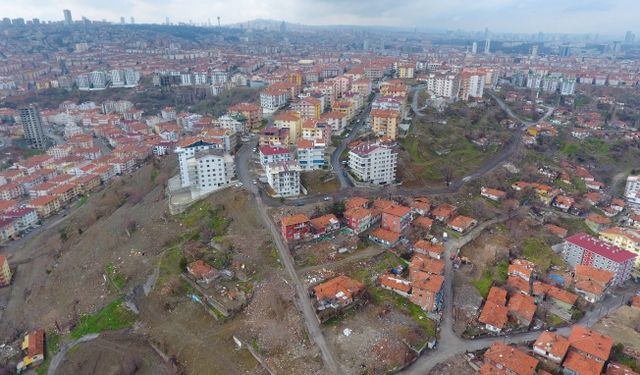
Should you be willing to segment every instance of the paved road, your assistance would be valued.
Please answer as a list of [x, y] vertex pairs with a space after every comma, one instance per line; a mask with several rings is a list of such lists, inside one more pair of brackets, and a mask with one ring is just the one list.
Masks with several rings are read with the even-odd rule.
[[344, 151], [349, 143], [354, 139], [361, 128], [364, 124], [370, 112], [372, 103], [378, 95], [376, 93], [372, 100], [370, 100], [364, 109], [353, 120], [351, 124], [353, 125], [352, 130], [347, 137], [343, 138], [338, 146], [331, 155], [330, 161], [332, 168], [336, 174], [341, 186], [341, 190], [354, 186], [350, 179], [346, 176], [346, 172], [340, 162], [340, 156]]
[[413, 99], [411, 105], [413, 111], [415, 115], [419, 117], [423, 117], [424, 115], [418, 106], [418, 101], [419, 93], [427, 88], [427, 84], [421, 84], [413, 87], [414, 93]]
[[[464, 339], [457, 336], [453, 330], [453, 267], [449, 257], [453, 252], [462, 247], [474, 239], [485, 229], [491, 225], [507, 220], [509, 218], [505, 216], [483, 223], [466, 235], [458, 239], [452, 239], [445, 243], [445, 289], [443, 318], [441, 322], [437, 350], [427, 351], [410, 366], [399, 373], [406, 375], [425, 375], [438, 364], [444, 362], [457, 355], [470, 351], [475, 351], [487, 348], [497, 341], [502, 341], [508, 343], [524, 343], [535, 340], [540, 335], [540, 331], [536, 331], [497, 337], [488, 337], [472, 340]], [[586, 312], [584, 317], [580, 320], [580, 324], [590, 327], [603, 317], [628, 301], [630, 297], [638, 291], [638, 285], [629, 282], [626, 286], [618, 290], [615, 295], [607, 296], [594, 310]], [[568, 336], [570, 332], [570, 327], [558, 328], [558, 334]]]
[[254, 140], [242, 146], [238, 153], [236, 163], [238, 167], [238, 176], [245, 186], [254, 196], [260, 219], [269, 231], [276, 247], [281, 261], [294, 287], [297, 297], [297, 305], [301, 312], [310, 338], [320, 350], [326, 373], [338, 375], [343, 373], [329, 346], [326, 341], [322, 331], [313, 306], [308, 296], [308, 292], [303, 285], [295, 269], [293, 258], [288, 248], [284, 243], [282, 239], [279, 231], [270, 217], [267, 211], [267, 207], [262, 200], [263, 193], [258, 187], [252, 184], [252, 179], [248, 169], [249, 158], [251, 157], [251, 151], [257, 142]]

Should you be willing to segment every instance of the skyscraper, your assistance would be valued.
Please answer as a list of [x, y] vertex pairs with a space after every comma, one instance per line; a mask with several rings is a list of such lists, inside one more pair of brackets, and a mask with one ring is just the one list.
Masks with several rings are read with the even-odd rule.
[[532, 47], [531, 52], [531, 56], [532, 58], [536, 58], [538, 54], [538, 50], [539, 46], [536, 44], [535, 43]]
[[120, 20], [120, 24], [125, 24], [125, 17], [122, 17], [121, 15]]
[[37, 149], [46, 149], [46, 139], [44, 134], [42, 120], [38, 107], [35, 105], [28, 105], [30, 106], [20, 108], [20, 118], [23, 126], [25, 139], [30, 146], [31, 147]]
[[472, 44], [471, 51], [472, 54], [476, 54], [477, 52], [477, 42], [473, 42]]
[[490, 54], [490, 51], [491, 41], [488, 37], [485, 41], [484, 52], [484, 54]]
[[69, 26], [71, 25], [73, 21], [72, 18], [71, 11], [67, 9], [65, 9], [63, 10], [64, 18], [64, 24], [65, 26]]
[[130, 17], [130, 22], [131, 24], [135, 24], [135, 18], [134, 17]]
[[627, 31], [624, 39], [625, 44], [633, 44], [635, 41], [635, 34], [631, 31]]

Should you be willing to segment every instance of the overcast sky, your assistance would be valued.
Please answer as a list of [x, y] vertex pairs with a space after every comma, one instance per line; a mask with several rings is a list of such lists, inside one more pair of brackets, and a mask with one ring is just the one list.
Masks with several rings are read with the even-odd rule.
[[539, 32], [622, 34], [627, 30], [637, 31], [640, 12], [640, 0], [0, 0], [0, 15], [28, 19], [36, 17], [45, 20], [63, 20], [62, 9], [70, 9], [75, 20], [85, 16], [91, 19], [104, 19], [117, 22], [122, 15], [128, 20], [132, 16], [139, 22], [162, 23], [168, 15], [172, 22], [186, 22], [190, 20], [199, 23], [206, 22], [209, 17], [214, 24], [219, 15], [223, 24], [262, 18], [309, 24], [340, 24], [400, 26], [421, 26], [446, 29], [483, 30], [485, 26], [495, 31], [532, 33]]

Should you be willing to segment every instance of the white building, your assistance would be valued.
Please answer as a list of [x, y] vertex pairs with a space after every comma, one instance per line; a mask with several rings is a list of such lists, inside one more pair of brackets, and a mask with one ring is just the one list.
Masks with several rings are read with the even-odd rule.
[[262, 110], [264, 114], [271, 114], [273, 113], [285, 105], [289, 99], [290, 91], [285, 89], [267, 88], [260, 93], [260, 103]]
[[215, 144], [199, 138], [190, 138], [183, 141], [175, 150], [179, 163], [181, 187], [185, 188], [189, 187], [192, 191], [206, 192], [215, 190], [231, 182], [235, 175], [234, 161], [232, 156], [217, 148]]
[[463, 72], [460, 84], [460, 98], [466, 101], [470, 98], [482, 98], [485, 85], [485, 76], [484, 72]]
[[624, 195], [627, 206], [632, 210], [640, 214], [640, 175], [630, 175], [627, 179]]
[[246, 118], [239, 114], [225, 114], [214, 121], [214, 125], [224, 129], [230, 130], [235, 133], [244, 133], [246, 130]]
[[575, 78], [566, 78], [564, 79], [563, 79], [560, 85], [560, 92], [562, 96], [574, 95], [575, 92], [576, 82]]
[[397, 157], [397, 152], [392, 148], [376, 144], [365, 143], [353, 148], [349, 152], [349, 160], [348, 164], [352, 173], [359, 181], [376, 184], [385, 184], [394, 182], [396, 177]]
[[297, 142], [297, 151], [296, 151], [298, 163], [302, 169], [307, 171], [321, 169], [326, 165], [325, 158], [325, 144], [317, 142], [316, 140], [300, 139]]
[[427, 78], [427, 90], [436, 96], [440, 97], [449, 98], [453, 98], [457, 97], [459, 90], [460, 83], [459, 79], [456, 75], [452, 74], [430, 74]]
[[109, 83], [110, 77], [107, 77], [107, 76], [106, 72], [102, 71], [93, 71], [89, 73], [90, 88], [95, 89], [102, 89], [106, 88], [107, 84]]
[[193, 76], [194, 78], [195, 85], [207, 85], [209, 82], [208, 77], [208, 73], [206, 72], [194, 72]]
[[300, 195], [300, 173], [302, 169], [296, 160], [291, 160], [289, 161], [285, 161], [267, 164], [265, 171], [268, 183], [275, 193], [276, 196], [283, 197], [291, 197]]
[[264, 145], [259, 147], [260, 160], [260, 164], [265, 168], [268, 164], [292, 160], [291, 152], [287, 148], [267, 145]]
[[180, 76], [180, 85], [183, 86], [189, 86], [193, 85], [193, 75], [189, 73], [181, 73]]

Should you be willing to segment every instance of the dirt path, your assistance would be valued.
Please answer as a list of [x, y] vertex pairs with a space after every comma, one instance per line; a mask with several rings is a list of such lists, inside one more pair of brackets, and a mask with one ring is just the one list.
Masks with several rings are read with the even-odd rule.
[[364, 259], [368, 259], [376, 256], [383, 253], [385, 249], [381, 247], [370, 247], [366, 249], [334, 262], [330, 262], [312, 266], [302, 268], [298, 270], [298, 274], [301, 275], [308, 272], [323, 269], [333, 269]]
[[47, 372], [48, 375], [55, 375], [57, 369], [60, 364], [64, 359], [68, 351], [72, 348], [82, 343], [90, 341], [95, 339], [99, 337], [99, 334], [90, 334], [82, 337], [76, 340], [74, 340], [63, 345], [59, 352], [53, 357]]

